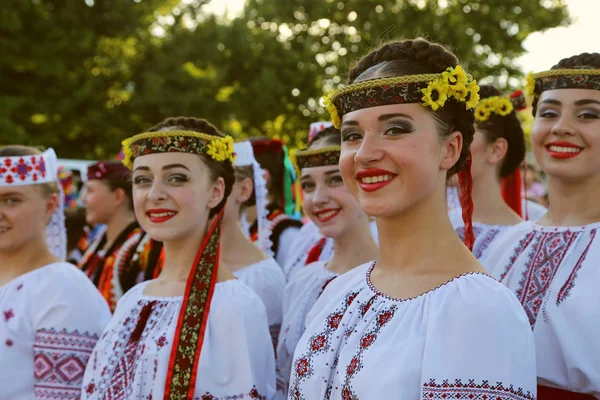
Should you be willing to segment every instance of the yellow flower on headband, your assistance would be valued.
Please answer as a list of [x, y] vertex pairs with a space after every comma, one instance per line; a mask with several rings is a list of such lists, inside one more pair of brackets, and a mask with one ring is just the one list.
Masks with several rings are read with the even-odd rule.
[[132, 161], [133, 157], [133, 153], [131, 149], [130, 143], [130, 139], [126, 139], [121, 142], [124, 155], [122, 162], [123, 165], [128, 168], [131, 169], [133, 164]]
[[468, 84], [467, 88], [467, 93], [463, 101], [466, 100], [466, 104], [465, 105], [467, 110], [474, 109], [479, 103], [480, 98], [479, 93], [480, 88], [475, 79]]
[[457, 93], [463, 93], [465, 90], [468, 83], [468, 77], [464, 69], [459, 64], [453, 68], [451, 67], [442, 73], [444, 80], [448, 83], [449, 89], [448, 95], [451, 96]]
[[431, 107], [435, 112], [439, 107], [443, 107], [448, 98], [449, 84], [442, 80], [437, 80], [430, 83], [426, 88], [421, 90], [424, 96], [422, 98], [424, 105]]
[[514, 107], [513, 106], [511, 101], [507, 98], [502, 97], [498, 99], [497, 109], [496, 107], [497, 113], [501, 116], [506, 116], [512, 112]]
[[207, 154], [212, 158], [217, 161], [223, 161], [228, 160], [232, 162], [234, 161], [233, 139], [229, 136], [223, 138], [218, 138], [214, 139], [208, 144], [207, 149]]
[[512, 112], [514, 108], [511, 100], [505, 97], [494, 96], [483, 99], [477, 107], [475, 113], [475, 117], [478, 122], [483, 122], [489, 119], [492, 113], [502, 116], [507, 116]]
[[341, 124], [341, 119], [338, 112], [336, 107], [331, 100], [331, 96], [325, 96], [324, 98], [324, 102], [325, 106], [331, 117], [332, 122], [335, 128], [339, 128]]
[[491, 112], [488, 108], [480, 106], [476, 109], [475, 116], [476, 121], [481, 122], [485, 121], [490, 117], [491, 113]]
[[535, 93], [535, 80], [532, 72], [531, 72], [527, 75], [526, 82], [526, 91], [528, 96], [530, 97], [534, 97]]

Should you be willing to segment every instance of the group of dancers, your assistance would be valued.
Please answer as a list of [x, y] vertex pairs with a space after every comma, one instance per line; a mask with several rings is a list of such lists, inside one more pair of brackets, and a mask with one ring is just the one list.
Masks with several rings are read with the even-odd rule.
[[516, 113], [526, 107], [523, 91], [506, 96], [491, 85], [479, 85], [449, 49], [418, 37], [389, 42], [363, 56], [349, 72], [347, 85], [325, 98], [332, 123], [313, 123], [306, 147], [291, 154], [282, 141], [262, 137], [236, 141], [203, 118], [172, 117], [123, 141], [123, 159], [90, 164], [82, 198], [88, 223], [96, 228], [81, 239], [78, 250], [67, 253], [64, 217], [64, 193], [58, 181], [59, 168], [55, 151], [15, 145], [0, 147], [0, 399], [190, 399], [213, 400], [252, 399], [486, 399], [509, 400], [600, 399], [599, 299], [594, 290], [600, 279], [600, 242], [594, 241], [600, 221], [600, 53], [585, 53], [561, 60], [549, 70], [528, 76], [526, 92], [533, 104], [532, 148], [537, 162], [547, 176], [549, 209], [521, 198], [521, 170], [526, 154], [525, 137]]

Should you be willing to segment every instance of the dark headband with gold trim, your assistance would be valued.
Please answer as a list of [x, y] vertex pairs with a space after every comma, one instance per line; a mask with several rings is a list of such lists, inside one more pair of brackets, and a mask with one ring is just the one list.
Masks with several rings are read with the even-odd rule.
[[444, 106], [448, 98], [453, 98], [465, 104], [467, 110], [474, 109], [479, 101], [479, 85], [466, 73], [460, 65], [438, 74], [429, 74], [409, 75], [375, 79], [363, 81], [349, 85], [333, 93], [333, 95], [325, 98], [325, 103], [330, 114], [335, 127], [339, 128], [343, 115], [359, 109], [393, 104], [420, 103], [424, 106], [430, 107], [434, 110]]
[[543, 91], [561, 89], [583, 89], [600, 90], [600, 69], [596, 69], [592, 67], [580, 67], [582, 68], [564, 69], [558, 69], [550, 70], [538, 73], [530, 73], [527, 77], [527, 92], [530, 97], [537, 98]]
[[296, 164], [299, 169], [315, 167], [330, 166], [338, 166], [340, 155], [340, 146], [333, 146], [315, 150], [298, 150], [295, 154]]

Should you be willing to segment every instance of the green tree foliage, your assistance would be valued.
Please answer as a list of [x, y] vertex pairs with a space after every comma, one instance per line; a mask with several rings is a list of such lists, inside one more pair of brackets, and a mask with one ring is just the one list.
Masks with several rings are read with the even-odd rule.
[[232, 21], [206, 14], [203, 0], [105, 0], [85, 1], [12, 0], [12, 5], [4, 7], [0, 18], [0, 69], [3, 82], [0, 97], [0, 143], [21, 143], [53, 146], [62, 157], [93, 158], [110, 157], [118, 151], [120, 140], [143, 130], [169, 116], [188, 115], [205, 117], [222, 129], [241, 137], [261, 135], [278, 136], [296, 143], [305, 139], [308, 123], [327, 118], [319, 102], [324, 90], [331, 90], [344, 82], [348, 70], [356, 59], [383, 40], [420, 35], [452, 46], [474, 75], [502, 86], [518, 86], [521, 73], [513, 62], [523, 51], [522, 42], [530, 33], [569, 23], [563, 0], [520, 1], [515, 0], [248, 0], [242, 15]]

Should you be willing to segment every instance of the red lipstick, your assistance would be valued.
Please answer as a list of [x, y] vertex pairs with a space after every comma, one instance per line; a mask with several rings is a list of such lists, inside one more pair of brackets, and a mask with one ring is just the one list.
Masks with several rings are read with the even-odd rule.
[[584, 148], [582, 147], [566, 141], [555, 141], [545, 145], [546, 150], [550, 155], [551, 157], [559, 159], [566, 159], [573, 158], [577, 156], [582, 152]]
[[362, 190], [368, 192], [372, 192], [380, 189], [390, 184], [397, 175], [389, 171], [376, 168], [371, 169], [365, 169], [361, 170], [356, 173], [356, 178]]
[[151, 209], [146, 212], [148, 219], [153, 223], [163, 223], [173, 218], [177, 213], [176, 211], [167, 209]]
[[319, 222], [324, 223], [330, 221], [336, 217], [339, 213], [342, 210], [339, 208], [337, 209], [326, 209], [314, 212], [314, 213], [317, 218]]

